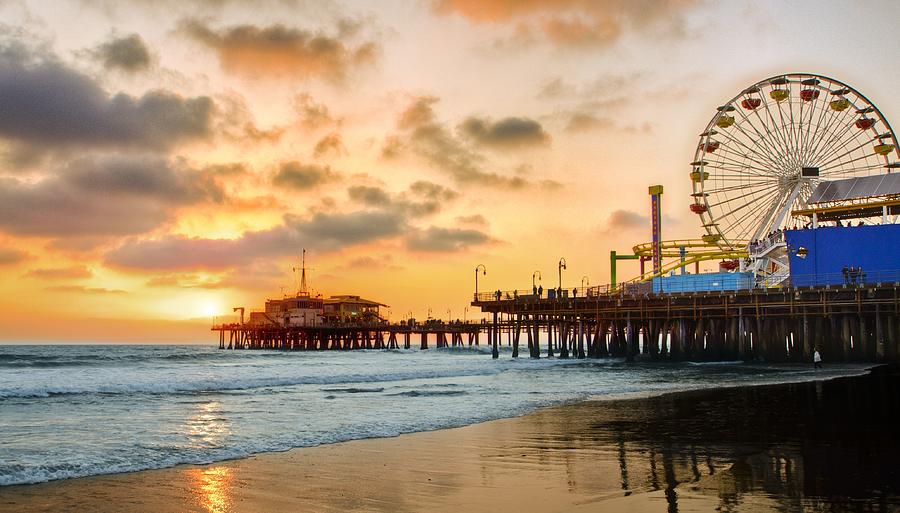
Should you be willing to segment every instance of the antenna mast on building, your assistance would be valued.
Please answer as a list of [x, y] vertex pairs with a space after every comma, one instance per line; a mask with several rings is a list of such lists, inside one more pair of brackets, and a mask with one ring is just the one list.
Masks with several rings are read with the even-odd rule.
[[[298, 295], [309, 295], [308, 292], [306, 276], [305, 257], [306, 249], [305, 251], [305, 247], [302, 252], [301, 269], [300, 268], [301, 273], [300, 286], [299, 290]], [[298, 268], [293, 268], [293, 271], [296, 272]]]

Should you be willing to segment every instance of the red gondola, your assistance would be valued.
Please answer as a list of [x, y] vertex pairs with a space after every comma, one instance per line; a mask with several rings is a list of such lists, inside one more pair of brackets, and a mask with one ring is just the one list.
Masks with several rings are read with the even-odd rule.
[[701, 214], [707, 212], [708, 208], [705, 204], [699, 204], [695, 203], [690, 205], [690, 210], [695, 213], [697, 214]]
[[722, 260], [719, 264], [720, 269], [731, 271], [737, 269], [739, 266], [739, 262], [736, 260]]
[[720, 144], [718, 141], [710, 141], [706, 143], [701, 143], [697, 148], [703, 150], [707, 153], [712, 153], [718, 149]]
[[871, 128], [875, 123], [875, 119], [863, 117], [857, 120], [855, 124], [858, 129], [865, 130]]
[[753, 110], [757, 108], [761, 105], [761, 98], [747, 98], [742, 101], [741, 104], [742, 107], [747, 110]]
[[803, 101], [812, 101], [818, 98], [820, 93], [819, 90], [813, 89], [805, 89], [800, 91], [800, 96]]

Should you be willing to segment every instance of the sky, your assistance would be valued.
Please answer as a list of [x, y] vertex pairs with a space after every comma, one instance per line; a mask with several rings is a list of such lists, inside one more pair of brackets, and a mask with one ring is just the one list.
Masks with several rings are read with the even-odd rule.
[[[214, 342], [209, 324], [234, 318], [233, 307], [261, 308], [266, 299], [296, 292], [301, 251], [306, 248], [309, 288], [324, 295], [353, 294], [386, 303], [391, 318], [479, 318], [481, 313], [468, 305], [475, 287], [474, 269], [481, 263], [480, 290], [530, 289], [533, 271], [540, 271], [544, 288], [557, 287], [559, 258], [566, 258], [563, 287], [608, 283], [610, 249], [624, 252], [650, 238], [648, 185], [663, 184], [663, 238], [695, 238], [704, 233], [690, 205], [690, 165], [699, 136], [719, 106], [753, 83], [787, 72], [809, 72], [837, 78], [865, 94], [889, 120], [900, 113], [897, 95], [900, 4], [892, 2], [638, 0], [438, 0], [373, 2], [280, 0], [85, 0], [66, 2], [0, 0], [0, 342]], [[622, 263], [619, 278], [637, 274], [637, 264]]]

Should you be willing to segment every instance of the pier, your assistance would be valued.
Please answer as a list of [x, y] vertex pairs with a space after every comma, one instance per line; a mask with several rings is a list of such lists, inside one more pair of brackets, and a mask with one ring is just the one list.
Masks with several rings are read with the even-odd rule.
[[758, 360], [772, 362], [811, 362], [813, 349], [817, 348], [826, 362], [861, 361], [898, 361], [900, 339], [900, 274], [899, 270], [890, 281], [852, 284], [690, 292], [638, 292], [627, 285], [579, 288], [572, 291], [554, 291], [554, 297], [540, 297], [530, 291], [502, 291], [478, 294], [471, 304], [493, 315], [491, 340], [496, 358], [502, 330], [511, 331], [513, 357], [518, 356], [520, 342], [531, 357], [586, 358], [618, 357], [675, 360]]
[[314, 351], [335, 350], [342, 351], [366, 349], [409, 349], [416, 347], [422, 350], [429, 349], [431, 339], [435, 348], [480, 346], [480, 333], [488, 331], [488, 338], [492, 337], [492, 330], [499, 329], [491, 324], [469, 322], [459, 323], [429, 322], [423, 323], [402, 323], [398, 324], [378, 323], [346, 323], [327, 325], [299, 326], [284, 326], [273, 324], [262, 325], [246, 323], [215, 324], [210, 330], [219, 333], [219, 349], [263, 349], [297, 351]]

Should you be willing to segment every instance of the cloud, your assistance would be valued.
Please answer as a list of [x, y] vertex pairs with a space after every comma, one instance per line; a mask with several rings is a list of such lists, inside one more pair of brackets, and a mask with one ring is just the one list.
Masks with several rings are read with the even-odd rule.
[[628, 210], [620, 209], [612, 212], [607, 221], [607, 231], [632, 229], [637, 228], [649, 228], [650, 224], [649, 216]]
[[61, 146], [102, 147], [134, 147], [150, 149], [166, 149], [178, 143], [210, 137], [215, 103], [208, 97], [186, 98], [165, 90], [154, 90], [137, 97], [122, 93], [111, 95], [90, 77], [67, 67], [48, 55], [34, 55], [18, 47], [0, 47], [0, 128], [0, 137], [35, 147], [57, 148]]
[[299, 93], [293, 99], [293, 107], [299, 117], [300, 125], [309, 130], [313, 130], [321, 127], [339, 123], [332, 116], [328, 107], [324, 103], [316, 102], [308, 93]]
[[110, 265], [123, 268], [153, 270], [221, 269], [245, 265], [259, 258], [269, 258], [296, 254], [301, 248], [328, 251], [385, 238], [400, 236], [406, 228], [406, 221], [400, 213], [381, 211], [355, 211], [357, 212], [331, 214], [315, 213], [308, 220], [286, 214], [283, 224], [266, 230], [247, 232], [237, 239], [210, 239], [167, 236], [158, 239], [129, 241], [106, 255], [106, 262]]
[[0, 266], [13, 265], [24, 261], [28, 259], [29, 255], [23, 251], [7, 248], [0, 248]]
[[638, 2], [629, 0], [435, 0], [432, 5], [434, 12], [445, 15], [458, 14], [474, 23], [507, 24], [515, 28], [515, 38], [522, 39], [523, 33], [532, 38], [539, 33], [547, 42], [564, 47], [608, 47], [618, 42], [627, 33], [634, 31], [659, 37], [679, 38], [687, 35], [685, 13], [702, 1], [698, 0], [646, 0]]
[[216, 132], [233, 141], [255, 146], [264, 143], [278, 143], [286, 130], [285, 126], [273, 126], [267, 129], [260, 128], [257, 124], [254, 116], [241, 95], [236, 93], [230, 93], [217, 96], [218, 113], [215, 124]]
[[348, 195], [351, 200], [362, 204], [366, 206], [377, 207], [389, 207], [392, 202], [390, 195], [383, 189], [377, 187], [365, 186], [353, 186], [348, 189]]
[[44, 290], [51, 292], [73, 293], [92, 294], [126, 294], [126, 291], [118, 289], [110, 289], [99, 287], [88, 287], [77, 285], [62, 285], [58, 286], [46, 287]]
[[316, 158], [320, 158], [331, 155], [336, 156], [340, 156], [346, 153], [346, 149], [343, 143], [342, 137], [339, 133], [333, 132], [320, 139], [315, 145], [313, 154]]
[[93, 277], [92, 271], [83, 265], [77, 265], [73, 266], [56, 268], [45, 268], [31, 269], [24, 276], [35, 278], [46, 279], [85, 279]]
[[437, 121], [433, 106], [439, 99], [431, 96], [423, 96], [414, 99], [410, 105], [398, 116], [397, 127], [401, 132], [386, 139], [385, 145], [382, 149], [382, 156], [386, 158], [396, 158], [408, 151], [410, 151], [436, 168], [450, 175], [457, 183], [467, 185], [478, 185], [511, 188], [521, 188], [528, 184], [522, 177], [509, 177], [490, 172], [484, 170], [485, 157], [456, 136], [443, 124]]
[[279, 170], [275, 175], [272, 180], [273, 185], [281, 187], [287, 187], [298, 190], [304, 190], [311, 189], [324, 183], [336, 180], [339, 176], [331, 170], [329, 166], [321, 166], [314, 164], [305, 164], [295, 161], [290, 161], [282, 163]]
[[0, 178], [0, 230], [19, 235], [44, 236], [67, 238], [136, 234], [151, 230], [172, 218], [175, 208], [203, 202], [218, 202], [223, 200], [224, 192], [213, 177], [201, 170], [195, 170], [179, 162], [171, 162], [155, 156], [84, 158], [73, 161], [53, 175], [36, 182], [28, 182], [11, 178]]
[[483, 118], [469, 117], [460, 125], [461, 131], [471, 139], [481, 145], [503, 149], [536, 146], [541, 146], [549, 144], [551, 138], [543, 129], [540, 123], [532, 119], [517, 117], [508, 117], [495, 122]]
[[455, 191], [427, 182], [417, 182], [408, 190], [394, 195], [379, 187], [358, 185], [348, 188], [348, 196], [360, 209], [348, 212], [327, 213], [315, 212], [307, 217], [285, 214], [282, 224], [263, 230], [247, 232], [235, 239], [206, 239], [170, 235], [148, 240], [131, 239], [105, 254], [105, 262], [112, 267], [160, 271], [215, 270], [240, 268], [255, 264], [260, 260], [295, 255], [303, 248], [324, 252], [340, 250], [366, 243], [401, 238], [411, 247], [424, 251], [458, 251], [469, 245], [493, 241], [487, 234], [474, 230], [458, 230], [433, 227], [423, 231], [413, 226], [412, 222], [441, 210], [441, 201], [451, 201], [456, 195]]
[[340, 81], [357, 67], [371, 65], [376, 59], [380, 50], [379, 44], [371, 41], [352, 43], [353, 36], [340, 29], [336, 35], [331, 35], [294, 28], [279, 24], [262, 27], [251, 25], [239, 25], [217, 30], [198, 20], [188, 20], [182, 24], [182, 32], [216, 51], [223, 70], [249, 78], [258, 78], [262, 76], [309, 78], [323, 78]]
[[466, 249], [470, 246], [488, 243], [493, 241], [488, 235], [480, 231], [472, 229], [452, 229], [433, 226], [409, 236], [407, 240], [407, 247], [413, 251], [434, 252], [456, 252]]
[[603, 117], [599, 117], [589, 113], [576, 112], [571, 114], [566, 125], [565, 130], [571, 133], [578, 133], [596, 130], [614, 128], [615, 124], [611, 119]]
[[128, 73], [135, 73], [149, 69], [152, 60], [149, 48], [139, 34], [134, 33], [126, 36], [113, 37], [93, 49], [90, 53], [109, 70], [119, 70]]
[[488, 224], [487, 219], [483, 215], [477, 214], [466, 216], [460, 216], [456, 217], [456, 221], [461, 224], [473, 225], [484, 226]]
[[364, 256], [352, 259], [339, 269], [354, 270], [365, 270], [369, 271], [378, 270], [400, 270], [401, 268], [393, 263], [393, 257], [390, 255], [382, 255], [378, 256]]
[[169, 275], [159, 276], [152, 278], [146, 282], [146, 286], [153, 287], [180, 288], [191, 288], [212, 289], [223, 288], [223, 281], [215, 279], [208, 279], [192, 274], [171, 274]]
[[438, 200], [449, 201], [458, 197], [459, 193], [436, 183], [421, 180], [412, 183], [409, 187], [410, 192], [425, 198], [432, 200]]

